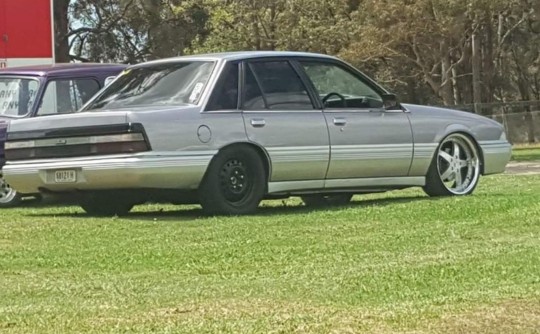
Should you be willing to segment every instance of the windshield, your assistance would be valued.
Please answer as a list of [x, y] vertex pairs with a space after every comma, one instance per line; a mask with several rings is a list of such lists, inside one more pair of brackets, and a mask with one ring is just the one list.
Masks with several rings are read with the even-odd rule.
[[186, 62], [159, 64], [126, 70], [100, 94], [82, 110], [108, 109], [114, 109], [137, 106], [165, 106], [190, 105], [197, 104], [205, 88], [214, 66], [214, 62], [195, 61], [197, 62]]
[[23, 116], [27, 114], [31, 111], [34, 104], [39, 85], [39, 81], [34, 79], [10, 78], [0, 78], [0, 116], [17, 117]]

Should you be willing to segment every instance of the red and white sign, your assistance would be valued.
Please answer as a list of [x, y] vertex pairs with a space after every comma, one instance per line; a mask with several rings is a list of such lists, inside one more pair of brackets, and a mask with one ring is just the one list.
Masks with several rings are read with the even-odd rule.
[[46, 64], [50, 64], [54, 62], [54, 46], [52, 4], [53, 0], [0, 0], [0, 66], [8, 67], [28, 65]]

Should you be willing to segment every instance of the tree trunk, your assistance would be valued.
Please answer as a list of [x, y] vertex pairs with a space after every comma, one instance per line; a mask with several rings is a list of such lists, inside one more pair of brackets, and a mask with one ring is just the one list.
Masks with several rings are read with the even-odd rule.
[[482, 102], [482, 91], [481, 64], [482, 66], [481, 52], [480, 39], [476, 30], [472, 36], [472, 61], [473, 99], [474, 109], [475, 113], [481, 113], [480, 105]]
[[444, 104], [447, 105], [451, 105], [455, 104], [454, 102], [452, 85], [451, 74], [451, 62], [447, 42], [444, 40], [440, 42], [440, 53], [442, 61], [441, 70], [441, 87], [440, 94]]
[[69, 5], [70, 0], [54, 0], [53, 4], [54, 10], [54, 25], [55, 47], [55, 62], [60, 63], [65, 63], [70, 62], [70, 50], [68, 37], [69, 27], [68, 11]]

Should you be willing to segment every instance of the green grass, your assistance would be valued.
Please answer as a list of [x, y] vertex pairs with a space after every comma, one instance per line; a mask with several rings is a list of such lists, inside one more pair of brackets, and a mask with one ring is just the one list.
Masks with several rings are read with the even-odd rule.
[[475, 194], [465, 198], [428, 199], [418, 189], [357, 197], [350, 206], [323, 210], [309, 210], [301, 207], [298, 200], [266, 202], [256, 216], [203, 218], [198, 208], [157, 205], [142, 206], [126, 218], [88, 218], [76, 207], [37, 207], [3, 210], [0, 226], [0, 333], [106, 332], [215, 333], [356, 333], [360, 332], [533, 333], [540, 329], [540, 176], [497, 176], [483, 178]]
[[540, 146], [524, 146], [522, 147], [514, 147], [512, 150], [512, 160], [517, 161], [540, 161]]

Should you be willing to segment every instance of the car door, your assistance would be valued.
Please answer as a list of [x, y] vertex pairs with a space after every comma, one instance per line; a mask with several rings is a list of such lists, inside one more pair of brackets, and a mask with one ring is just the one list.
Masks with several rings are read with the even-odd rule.
[[327, 125], [322, 111], [314, 106], [314, 95], [310, 94], [298, 72], [287, 59], [266, 59], [249, 61], [243, 64], [244, 79], [243, 84], [243, 113], [246, 131], [249, 140], [261, 146], [267, 151], [271, 165], [270, 182], [293, 181], [312, 181], [309, 186], [322, 189], [329, 161], [329, 141]]
[[349, 67], [337, 62], [320, 60], [310, 60], [299, 62], [316, 89], [324, 107], [324, 115], [329, 129], [331, 149], [331, 156], [327, 179], [364, 178], [391, 177], [407, 176], [411, 163], [413, 151], [413, 143], [412, 132], [408, 118], [404, 110], [385, 110], [383, 106], [382, 91]]

